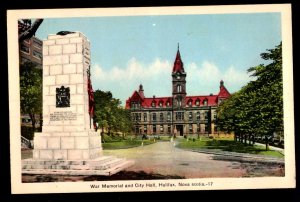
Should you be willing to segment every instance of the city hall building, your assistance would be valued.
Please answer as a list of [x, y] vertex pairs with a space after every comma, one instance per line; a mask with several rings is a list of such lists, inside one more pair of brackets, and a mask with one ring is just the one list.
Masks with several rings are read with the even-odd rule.
[[214, 134], [218, 133], [217, 129], [216, 114], [216, 110], [218, 106], [223, 100], [228, 98], [230, 94], [224, 85], [224, 81], [220, 80], [219, 92], [216, 94], [192, 96], [188, 96], [186, 90], [186, 79], [187, 73], [185, 72], [183, 63], [181, 59], [179, 48], [178, 48], [172, 72], [171, 71], [172, 81], [172, 96], [166, 97], [145, 97], [143, 87], [141, 84], [138, 90], [133, 92], [133, 93], [126, 102], [126, 109], [130, 110], [135, 134], [139, 135], [143, 134], [154, 135], [174, 135], [178, 136], [193, 135]]

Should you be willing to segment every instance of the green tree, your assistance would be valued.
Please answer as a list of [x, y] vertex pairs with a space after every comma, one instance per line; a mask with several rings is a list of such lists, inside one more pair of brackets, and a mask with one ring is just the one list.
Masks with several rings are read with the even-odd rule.
[[271, 62], [267, 65], [261, 64], [255, 67], [248, 68], [248, 71], [255, 80], [250, 82], [239, 91], [231, 96], [228, 100], [224, 101], [218, 108], [218, 123], [219, 129], [229, 132], [233, 132], [240, 137], [254, 138], [254, 136], [260, 136], [264, 138], [267, 151], [268, 149], [269, 141], [275, 132], [283, 132], [283, 98], [282, 75], [282, 44], [281, 44], [272, 49], [266, 51], [268, 52], [260, 54], [263, 59]]
[[104, 128], [108, 128], [108, 133], [110, 136], [111, 131], [120, 132], [124, 135], [124, 133], [130, 132], [131, 128], [131, 123], [130, 114], [127, 110], [122, 108], [120, 100], [118, 99], [113, 98], [113, 97], [110, 91], [106, 92], [100, 90], [96, 90], [94, 93], [95, 107], [95, 114], [94, 121], [98, 123], [98, 125], [102, 130], [101, 135], [103, 141]]
[[20, 97], [21, 113], [24, 114], [28, 114], [31, 119], [31, 123], [33, 128], [33, 132], [35, 130], [36, 120], [36, 114], [40, 115], [40, 126], [41, 128], [42, 119], [41, 121], [42, 115], [42, 70], [37, 68], [35, 64], [31, 62], [27, 62], [25, 63], [20, 65]]

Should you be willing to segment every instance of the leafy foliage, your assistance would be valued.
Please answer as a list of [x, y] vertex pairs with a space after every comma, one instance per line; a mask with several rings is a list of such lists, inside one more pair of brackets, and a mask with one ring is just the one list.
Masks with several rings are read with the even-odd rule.
[[104, 131], [104, 128], [107, 128], [109, 133], [112, 131], [118, 132], [122, 132], [122, 134], [130, 132], [132, 127], [129, 111], [121, 107], [121, 103], [119, 99], [114, 99], [110, 91], [106, 92], [100, 90], [96, 90], [94, 93], [95, 105], [95, 114], [94, 121], [100, 125], [98, 126], [102, 128], [102, 131]]
[[30, 116], [32, 124], [33, 129], [35, 129], [36, 120], [36, 116], [37, 114], [41, 115], [42, 113], [42, 70], [37, 68], [36, 67], [35, 63], [30, 62], [26, 62], [26, 63], [20, 65], [20, 97], [21, 113], [23, 114], [27, 114]]
[[256, 136], [262, 136], [266, 141], [266, 147], [269, 139], [275, 132], [283, 132], [283, 97], [282, 74], [282, 43], [273, 49], [267, 50], [267, 52], [261, 54], [261, 58], [272, 62], [267, 65], [261, 64], [255, 67], [248, 68], [248, 73], [251, 73], [251, 76], [256, 78], [256, 80], [250, 82], [240, 90], [234, 94], [227, 100], [222, 103], [221, 104], [218, 109], [218, 123], [219, 129], [229, 132], [233, 132], [236, 134], [248, 134]]

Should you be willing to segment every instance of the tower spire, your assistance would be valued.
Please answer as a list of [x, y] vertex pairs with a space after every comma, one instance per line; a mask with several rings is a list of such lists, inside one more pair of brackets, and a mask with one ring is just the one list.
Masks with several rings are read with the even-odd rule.
[[173, 70], [172, 72], [174, 73], [175, 72], [184, 72], [183, 62], [182, 62], [179, 49], [179, 44], [178, 42], [178, 47], [176, 48], [178, 48], [176, 56], [174, 63]]

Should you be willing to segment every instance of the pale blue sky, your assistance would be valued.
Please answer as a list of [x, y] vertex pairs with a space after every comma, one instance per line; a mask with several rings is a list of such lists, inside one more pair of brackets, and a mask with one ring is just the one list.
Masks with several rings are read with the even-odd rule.
[[259, 54], [273, 48], [280, 43], [281, 39], [280, 13], [256, 13], [254, 14], [223, 14], [189, 15], [147, 16], [132, 16], [81, 18], [46, 18], [35, 35], [41, 39], [46, 39], [48, 34], [54, 34], [62, 30], [82, 32], [91, 41], [92, 69], [92, 78], [93, 88], [112, 92], [115, 97], [120, 99], [124, 105], [126, 100], [138, 86], [141, 82], [144, 86], [145, 95], [149, 97], [155, 96], [171, 96], [171, 72], [177, 49], [177, 43], [180, 43], [180, 51], [187, 75], [187, 95], [199, 95], [213, 93], [218, 93], [219, 81], [223, 79], [228, 90], [233, 93], [238, 90], [250, 80], [246, 72], [249, 67], [264, 63]]

